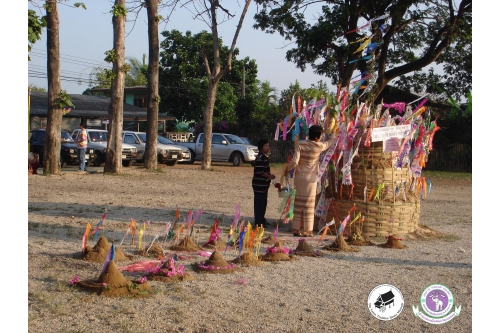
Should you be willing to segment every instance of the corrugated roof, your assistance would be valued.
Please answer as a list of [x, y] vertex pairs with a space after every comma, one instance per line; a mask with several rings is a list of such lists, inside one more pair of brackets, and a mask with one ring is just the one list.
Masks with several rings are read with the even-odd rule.
[[[110, 102], [110, 99], [102, 96], [95, 96], [71, 94], [71, 100], [75, 107], [64, 117], [83, 118], [88, 118], [105, 119], [109, 118], [108, 110]], [[47, 116], [48, 102], [48, 93], [40, 93], [31, 93], [30, 108], [30, 114], [38, 116]], [[124, 103], [123, 112], [123, 116], [124, 120], [147, 120], [147, 111], [139, 107]], [[172, 120], [175, 118], [169, 115], [159, 114], [157, 119], [164, 120]]]

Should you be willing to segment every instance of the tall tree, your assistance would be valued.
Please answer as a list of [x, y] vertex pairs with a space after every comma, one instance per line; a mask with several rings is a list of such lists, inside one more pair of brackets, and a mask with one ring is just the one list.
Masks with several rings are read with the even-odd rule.
[[61, 93], [60, 72], [60, 57], [59, 28], [58, 3], [54, 0], [47, 0], [45, 4], [47, 28], [47, 66], [48, 88], [48, 105], [47, 122], [43, 162], [43, 169], [44, 173], [56, 174], [60, 174], [61, 125], [62, 127], [62, 108], [58, 102]]
[[104, 172], [111, 173], [121, 173], [122, 167], [122, 137], [123, 115], [124, 91], [124, 83], [125, 73], [131, 68], [125, 65], [125, 26], [127, 10], [125, 6], [125, 0], [115, 0], [114, 5], [111, 11], [112, 15], [113, 33], [113, 49], [105, 52], [107, 56], [105, 60], [113, 63], [113, 68], [111, 74], [112, 79], [110, 104], [108, 109], [110, 125], [108, 132], [108, 139]]
[[[205, 139], [204, 141], [201, 168], [203, 170], [209, 169], [211, 165], [211, 152], [212, 134], [213, 114], [217, 91], [217, 86], [223, 76], [231, 71], [233, 54], [240, 31], [249, 6], [252, 0], [245, 0], [245, 4], [238, 23], [228, 55], [226, 65], [221, 65], [219, 38], [218, 29], [219, 22], [217, 16], [219, 10], [228, 18], [235, 17], [226, 8], [221, 5], [222, 0], [187, 0], [184, 5], [191, 4], [196, 18], [203, 19], [210, 28], [212, 35], [212, 49], [210, 50], [204, 48], [200, 50], [203, 57], [203, 61], [208, 80], [208, 88], [206, 101], [203, 114]], [[213, 53], [213, 65], [210, 67], [208, 52]]]
[[[176, 30], [161, 32], [165, 39], [161, 42], [160, 95], [161, 99], [160, 112], [169, 114], [179, 119], [197, 123], [202, 121], [209, 83], [201, 49], [207, 50], [206, 54], [209, 63], [213, 63], [213, 53], [208, 51], [213, 49], [213, 35], [205, 30], [193, 35], [189, 30], [184, 35]], [[242, 77], [242, 69], [245, 65], [246, 92], [254, 92], [257, 78], [257, 66], [256, 61], [247, 57], [241, 60], [237, 59], [239, 52], [238, 48], [235, 48], [232, 57], [232, 70], [222, 77], [218, 83], [228, 83], [223, 86], [217, 85], [217, 98], [215, 102], [213, 114], [214, 120], [231, 120], [235, 115], [235, 101], [241, 93]], [[219, 54], [221, 63], [227, 63], [227, 58], [229, 54], [229, 47], [224, 45], [222, 39], [219, 38]]]
[[[296, 46], [286, 52], [287, 61], [293, 61], [297, 67], [304, 70], [308, 64], [319, 74], [329, 77], [333, 83], [348, 88], [355, 71], [374, 73], [368, 81], [371, 98], [375, 99], [388, 83], [404, 75], [410, 74], [436, 62], [447, 60], [445, 58], [439, 59], [450, 46], [454, 47], [462, 42], [471, 43], [472, 11], [472, 0], [438, 0], [434, 1], [420, 0], [389, 0], [385, 1], [357, 0], [336, 1], [332, 0], [256, 0], [257, 3], [263, 5], [262, 10], [255, 15], [256, 23], [253, 28], [264, 30], [269, 33], [279, 32], [286, 39], [295, 41]], [[307, 10], [313, 10], [318, 21], [311, 25], [305, 17]], [[360, 88], [359, 95], [364, 91]]]
[[144, 156], [144, 167], [149, 170], [157, 168], [157, 147], [158, 125], [158, 113], [160, 98], [158, 92], [158, 86], [159, 80], [158, 76], [159, 70], [159, 48], [158, 25], [159, 20], [158, 13], [158, 0], [146, 0], [147, 13], [148, 19], [149, 62], [148, 65], [148, 104], [147, 109], [146, 146]]

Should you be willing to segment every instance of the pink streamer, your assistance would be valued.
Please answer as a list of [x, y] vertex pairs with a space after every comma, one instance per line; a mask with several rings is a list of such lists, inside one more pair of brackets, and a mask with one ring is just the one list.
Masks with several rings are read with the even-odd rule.
[[394, 102], [396, 103], [388, 104], [384, 103], [383, 106], [387, 108], [392, 108], [396, 110], [401, 114], [405, 111], [406, 105], [404, 102]]

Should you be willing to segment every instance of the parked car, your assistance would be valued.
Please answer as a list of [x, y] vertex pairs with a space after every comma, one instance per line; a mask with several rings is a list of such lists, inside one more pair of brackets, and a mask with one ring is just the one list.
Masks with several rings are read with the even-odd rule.
[[177, 163], [190, 163], [191, 159], [191, 154], [189, 149], [185, 147], [179, 145], [175, 142], [169, 139], [159, 135], [158, 138], [158, 142], [167, 145], [173, 145], [181, 149], [182, 149], [182, 159], [178, 160]]
[[[176, 146], [177, 145], [163, 144], [157, 141], [157, 152], [158, 156], [157, 159], [158, 163], [165, 164], [169, 166], [172, 166], [176, 164], [178, 160], [182, 159], [182, 147]], [[143, 161], [146, 143], [146, 132], [141, 132], [123, 131], [123, 142], [129, 144], [133, 145], [138, 149], [138, 153], [137, 162], [142, 162]]]
[[[106, 157], [107, 143], [107, 137], [108, 133], [107, 130], [93, 129], [87, 129], [87, 142], [88, 147], [94, 149], [96, 156], [93, 165], [98, 166], [105, 162]], [[129, 167], [137, 157], [137, 148], [133, 146], [122, 143], [122, 166]], [[80, 129], [75, 129], [72, 133], [72, 138], [76, 140], [76, 138], [80, 132]]]
[[245, 143], [249, 145], [253, 145], [253, 144], [248, 137], [240, 137], [240, 139], [242, 139]]
[[[235, 135], [223, 133], [212, 133], [211, 157], [212, 161], [217, 161], [232, 162], [234, 166], [239, 166], [243, 163], [253, 163], [258, 153], [258, 148], [255, 146], [246, 144], [242, 139]], [[177, 142], [178, 145], [183, 146], [189, 149], [191, 153], [191, 159], [190, 163], [194, 163], [195, 159], [201, 161], [204, 141], [204, 133], [201, 133], [196, 137], [194, 142]]]
[[[77, 165], [78, 163], [77, 145], [74, 141], [69, 133], [63, 130], [61, 132], [61, 147], [60, 158], [61, 168], [66, 166], [68, 164], [73, 164]], [[38, 129], [30, 131], [30, 150], [32, 151], [36, 148], [39, 152], [39, 160], [41, 164], [43, 163], [44, 149], [46, 133], [46, 129]], [[91, 164], [94, 162], [95, 156], [94, 151], [91, 147], [87, 147], [85, 156], [86, 162]]]

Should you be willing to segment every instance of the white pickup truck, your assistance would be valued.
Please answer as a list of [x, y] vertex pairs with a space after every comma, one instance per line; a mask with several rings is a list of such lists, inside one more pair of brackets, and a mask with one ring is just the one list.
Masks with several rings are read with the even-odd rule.
[[[235, 166], [239, 166], [243, 163], [252, 163], [255, 159], [258, 153], [258, 147], [247, 144], [239, 137], [233, 134], [217, 133], [212, 133], [211, 156], [211, 161], [219, 161], [230, 162]], [[197, 137], [194, 138], [194, 142], [176, 142], [177, 145], [187, 147], [191, 152], [191, 159], [190, 163], [194, 163], [195, 160], [201, 161], [204, 141], [204, 133], [200, 133]]]

